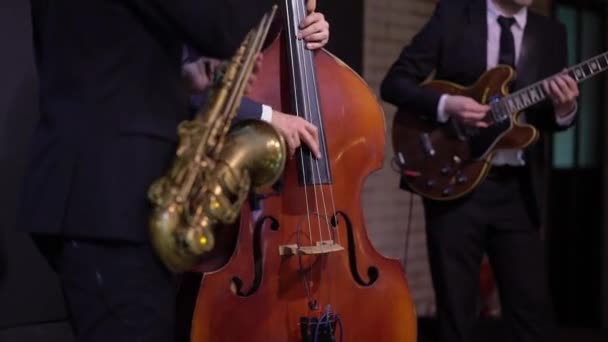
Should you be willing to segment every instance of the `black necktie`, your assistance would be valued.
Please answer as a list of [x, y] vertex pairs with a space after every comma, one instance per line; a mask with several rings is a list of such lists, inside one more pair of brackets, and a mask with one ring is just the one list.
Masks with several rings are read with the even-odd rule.
[[500, 42], [499, 59], [498, 63], [508, 65], [515, 68], [515, 45], [511, 27], [515, 22], [514, 18], [510, 18], [499, 16], [497, 20], [501, 28]]

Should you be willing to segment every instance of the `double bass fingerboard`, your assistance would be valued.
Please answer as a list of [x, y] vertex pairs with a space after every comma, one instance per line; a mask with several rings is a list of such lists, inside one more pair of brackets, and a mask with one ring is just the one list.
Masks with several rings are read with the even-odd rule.
[[322, 158], [317, 160], [302, 141], [302, 147], [297, 153], [300, 183], [302, 185], [330, 184], [332, 180], [328, 154], [320, 104], [318, 86], [313, 52], [307, 49], [304, 40], [297, 39], [300, 23], [307, 15], [304, 0], [284, 0], [284, 11], [286, 40], [288, 64], [290, 76], [292, 99], [292, 107], [294, 114], [303, 118], [317, 127]]

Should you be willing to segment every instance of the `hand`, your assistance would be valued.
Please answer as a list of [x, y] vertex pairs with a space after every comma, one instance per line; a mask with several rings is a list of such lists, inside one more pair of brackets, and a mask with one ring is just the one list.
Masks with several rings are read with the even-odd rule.
[[294, 115], [290, 115], [276, 111], [273, 111], [271, 123], [283, 136], [288, 146], [290, 156], [294, 155], [297, 148], [300, 147], [302, 141], [307, 145], [317, 159], [321, 159], [321, 154], [319, 148], [319, 142], [318, 131], [316, 127], [304, 119]]
[[324, 15], [314, 11], [316, 7], [316, 0], [309, 0], [307, 3], [307, 11], [308, 15], [303, 19], [299, 26], [300, 30], [297, 38], [306, 40], [306, 47], [311, 50], [319, 49], [326, 45], [329, 39], [329, 24], [325, 19]]
[[212, 84], [215, 70], [220, 64], [220, 60], [205, 57], [201, 57], [196, 61], [182, 65], [182, 76], [192, 92], [202, 92]]
[[483, 105], [471, 98], [457, 95], [449, 95], [445, 101], [445, 111], [452, 117], [467, 125], [478, 127], [488, 127], [487, 123], [482, 120], [490, 109], [488, 105]]
[[308, 14], [309, 13], [314, 12], [316, 8], [316, 0], [308, 0], [306, 4], [306, 9]]
[[575, 107], [577, 97], [579, 96], [579, 91], [577, 82], [571, 77], [564, 72], [547, 81], [543, 82], [543, 87], [545, 92], [554, 104], [556, 115], [561, 116], [567, 115], [573, 111]]

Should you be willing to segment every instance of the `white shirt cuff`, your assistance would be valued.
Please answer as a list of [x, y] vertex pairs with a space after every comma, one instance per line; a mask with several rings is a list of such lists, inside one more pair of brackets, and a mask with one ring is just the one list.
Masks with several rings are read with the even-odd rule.
[[270, 123], [272, 120], [272, 116], [273, 112], [272, 107], [271, 107], [267, 105], [262, 105], [262, 111], [261, 120], [265, 121]]
[[563, 127], [568, 126], [572, 123], [576, 115], [578, 109], [578, 105], [579, 104], [575, 103], [574, 109], [569, 113], [566, 115], [560, 116], [556, 114], [556, 122], [558, 125]]
[[445, 103], [449, 95], [447, 94], [443, 94], [440, 98], [438, 105], [437, 112], [437, 120], [442, 123], [447, 122], [449, 118], [449, 114], [445, 111]]

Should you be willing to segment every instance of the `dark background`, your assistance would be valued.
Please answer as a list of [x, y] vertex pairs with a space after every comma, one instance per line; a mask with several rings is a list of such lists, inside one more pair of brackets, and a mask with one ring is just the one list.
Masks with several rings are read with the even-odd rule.
[[33, 62], [31, 42], [31, 28], [29, 22], [29, 2], [21, 0], [3, 0], [0, 10], [0, 41], [3, 47], [0, 59], [0, 144], [0, 301], [0, 330], [27, 324], [63, 320], [66, 316], [57, 280], [27, 236], [14, 232], [16, 206], [22, 180], [21, 175], [27, 159], [29, 143], [34, 123], [38, 115], [36, 96], [37, 82]]

